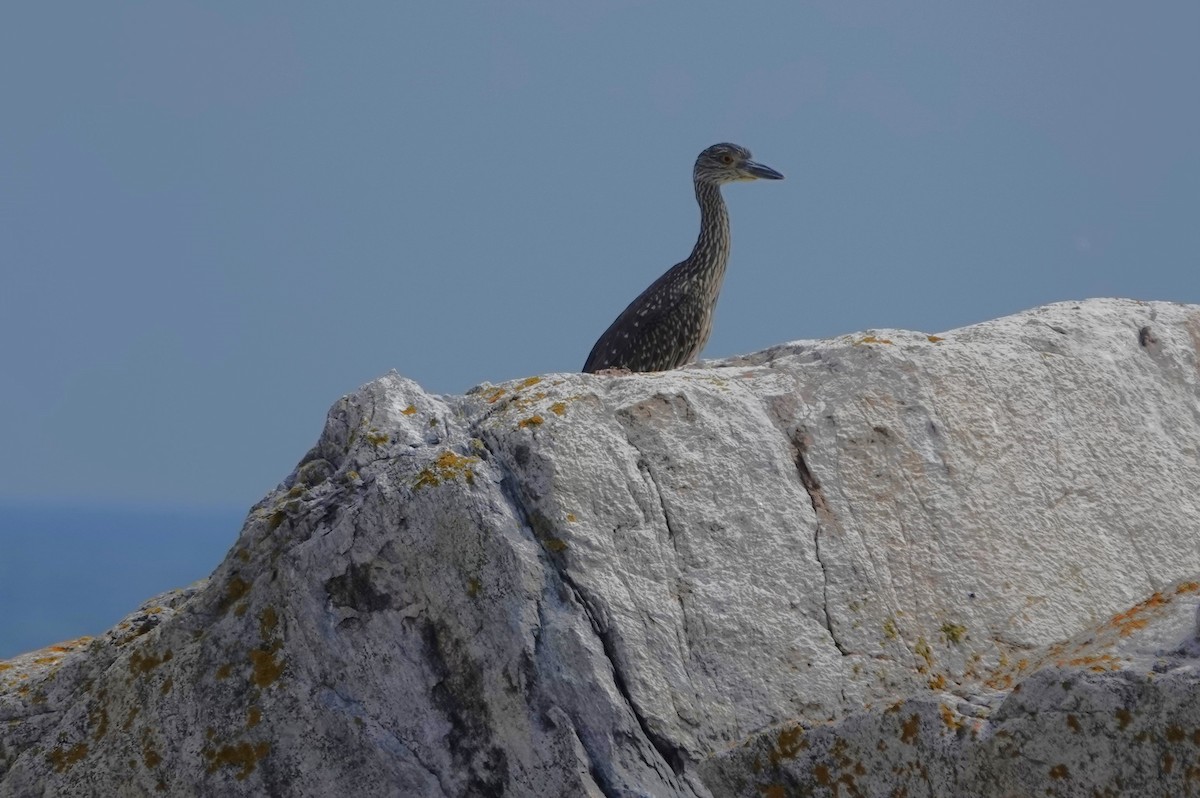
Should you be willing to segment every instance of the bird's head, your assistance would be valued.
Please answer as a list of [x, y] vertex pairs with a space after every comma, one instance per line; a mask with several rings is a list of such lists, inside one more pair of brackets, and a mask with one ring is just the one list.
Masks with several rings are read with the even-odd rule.
[[784, 179], [782, 174], [762, 164], [753, 161], [749, 150], [736, 144], [720, 143], [707, 148], [698, 156], [694, 169], [694, 175], [697, 181], [719, 185], [730, 182], [763, 179]]

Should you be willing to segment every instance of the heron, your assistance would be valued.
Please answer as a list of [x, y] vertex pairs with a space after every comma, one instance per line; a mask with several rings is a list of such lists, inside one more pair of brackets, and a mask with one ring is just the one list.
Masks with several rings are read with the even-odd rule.
[[700, 233], [691, 254], [663, 274], [630, 303], [595, 343], [582, 370], [585, 374], [609, 370], [637, 372], [667, 371], [691, 363], [697, 358], [710, 337], [714, 312], [727, 267], [730, 249], [730, 221], [720, 188], [726, 183], [759, 179], [780, 180], [784, 176], [776, 170], [754, 161], [749, 150], [736, 144], [720, 143], [706, 148], [697, 158], [693, 172], [695, 195], [701, 211]]

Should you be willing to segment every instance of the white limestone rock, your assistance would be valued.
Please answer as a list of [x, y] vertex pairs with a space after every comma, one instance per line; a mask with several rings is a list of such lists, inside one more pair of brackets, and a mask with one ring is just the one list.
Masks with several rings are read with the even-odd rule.
[[1200, 307], [1112, 299], [1054, 305], [939, 335], [887, 330], [779, 346], [751, 356], [653, 376], [549, 375], [441, 398], [392, 373], [336, 403], [319, 442], [290, 477], [252, 510], [236, 546], [208, 581], [156, 601], [103, 639], [0, 663], [0, 795], [682, 796], [923, 794], [953, 796], [1184, 794], [1200, 776], [1200, 727], [1195, 620], [1200, 567]]

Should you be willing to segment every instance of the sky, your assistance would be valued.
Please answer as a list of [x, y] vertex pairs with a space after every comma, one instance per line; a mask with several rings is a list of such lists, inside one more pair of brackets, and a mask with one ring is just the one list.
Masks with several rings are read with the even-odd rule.
[[0, 501], [0, 660], [83, 635], [97, 636], [155, 595], [188, 585], [210, 573], [233, 543], [238, 529], [239, 513], [234, 509], [127, 506]]
[[0, 420], [0, 501], [247, 508], [287, 475], [320, 433], [325, 412], [338, 397], [393, 368], [436, 393], [460, 393], [479, 383], [580, 368], [593, 342], [632, 298], [690, 250], [699, 226], [690, 180], [695, 154], [716, 141], [737, 141], [788, 179], [728, 186], [734, 249], [706, 358], [746, 353], [784, 341], [892, 327], [937, 332], [1060, 300], [1108, 296], [1200, 303], [1200, 46], [1200, 3], [1079, 1], [746, 3], [531, 0], [427, 3], [154, 2], [5, 3], [0, 10]]

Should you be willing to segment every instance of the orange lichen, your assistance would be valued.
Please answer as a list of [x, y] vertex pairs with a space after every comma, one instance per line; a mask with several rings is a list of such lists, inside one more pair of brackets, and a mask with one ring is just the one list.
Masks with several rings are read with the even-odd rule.
[[273, 647], [256, 649], [250, 652], [250, 658], [253, 668], [251, 680], [258, 687], [265, 688], [277, 680], [281, 675], [284, 669], [284, 663], [277, 661], [274, 656], [280, 646], [277, 642]]
[[502, 388], [497, 388], [494, 392], [484, 399], [490, 404], [493, 404], [501, 398], [506, 393], [506, 389]]
[[955, 624], [947, 622], [940, 627], [941, 634], [944, 641], [948, 644], [960, 644], [967, 636], [967, 629], [965, 625], [959, 624]]
[[918, 714], [912, 714], [905, 722], [902, 726], [901, 741], [910, 745], [914, 744], [917, 738], [920, 727], [920, 720]]
[[1136, 618], [1128, 621], [1120, 626], [1118, 634], [1122, 637], [1127, 637], [1133, 634], [1134, 631], [1145, 627], [1149, 624], [1149, 619], [1143, 618]]
[[134, 651], [129, 660], [129, 667], [132, 673], [136, 675], [143, 675], [149, 672], [163, 663], [171, 660], [173, 656], [172, 651], [168, 649], [161, 656], [151, 653], [143, 654], [139, 651]]
[[143, 738], [143, 761], [146, 767], [152, 769], [156, 767], [162, 762], [162, 758], [155, 749], [153, 745], [153, 741], [148, 731]]
[[79, 743], [65, 751], [60, 747], [54, 749], [47, 754], [47, 760], [54, 767], [57, 772], [63, 772], [82, 759], [87, 754], [88, 746], [84, 743]]
[[221, 610], [224, 611], [244, 597], [249, 592], [250, 584], [239, 575], [235, 574], [227, 584], [225, 595], [222, 599], [221, 604]]
[[244, 780], [255, 771], [258, 763], [268, 755], [270, 750], [270, 743], [263, 742], [253, 745], [244, 741], [235, 746], [225, 745], [215, 751], [207, 749], [203, 752], [205, 757], [210, 761], [206, 771], [213, 773], [220, 767], [240, 767], [239, 772], [235, 774], [235, 778], [240, 781]]
[[798, 725], [788, 729], [781, 730], [776, 738], [776, 742], [768, 756], [772, 765], [777, 766], [781, 760], [794, 758], [799, 751], [806, 749], [810, 746], [804, 736], [804, 728]]
[[[90, 636], [82, 636], [76, 639], [49, 646], [48, 650], [56, 652], [67, 653], [89, 643], [94, 639]], [[161, 612], [161, 608], [154, 608], [151, 612], [157, 611]], [[0, 669], [3, 669], [1, 665]]]
[[942, 337], [934, 335], [927, 335], [927, 340], [932, 343], [936, 343], [945, 340]]
[[221, 680], [230, 677], [232, 670], [232, 663], [227, 663], [220, 666], [217, 670], [215, 675], [216, 679]]
[[1119, 729], [1124, 730], [1132, 720], [1132, 714], [1128, 709], [1123, 708], [1116, 710], [1115, 714], [1118, 724]]
[[378, 447], [390, 442], [390, 436], [372, 428], [364, 436], [367, 441], [373, 446]]
[[566, 413], [566, 404], [560, 401], [555, 403], [550, 406], [550, 410], [557, 415], [562, 416]]
[[1053, 779], [1059, 780], [1069, 778], [1069, 773], [1068, 768], [1063, 764], [1057, 764], [1049, 770], [1049, 776]]
[[519, 383], [518, 388], [521, 389], [527, 388], [537, 384], [541, 382], [541, 377], [533, 376], [535, 377], [530, 377], [523, 380]]
[[[108, 729], [109, 722], [106, 708], [102, 704], [89, 712], [89, 723], [96, 727], [93, 735], [94, 739], [99, 740], [104, 737]], [[105, 697], [102, 693], [101, 700]]]
[[405, 408], [401, 412], [402, 414], [408, 416], [415, 415], [413, 414], [417, 413], [417, 408], [411, 404]]
[[477, 457], [464, 457], [447, 450], [440, 456], [436, 462], [439, 468], [446, 469], [460, 468], [466, 464], [479, 461]]
[[1108, 653], [1096, 655], [1084, 655], [1063, 661], [1061, 660], [1056, 663], [1059, 667], [1069, 666], [1074, 667], [1088, 667], [1092, 670], [1098, 672], [1117, 669], [1122, 661], [1118, 658]]
[[469, 465], [479, 462], [479, 458], [475, 456], [462, 456], [446, 449], [438, 458], [433, 465], [422, 470], [419, 474], [413, 486], [415, 490], [420, 488], [437, 486], [443, 481], [455, 479], [462, 476], [469, 485], [474, 485], [475, 472]]
[[278, 622], [278, 617], [276, 611], [272, 606], [268, 606], [259, 614], [260, 628], [260, 636], [263, 641], [267, 641], [274, 630]]
[[540, 415], [534, 415], [518, 422], [518, 427], [523, 428], [540, 425], [544, 423], [544, 418]]
[[873, 335], [869, 335], [855, 342], [855, 345], [866, 344], [892, 344], [893, 342], [889, 339], [879, 338]]
[[262, 716], [261, 709], [257, 706], [253, 706], [248, 710], [247, 725], [248, 728], [252, 728], [259, 724]]
[[1126, 611], [1115, 615], [1108, 621], [1108, 625], [1119, 630], [1122, 636], [1127, 636], [1137, 629], [1142, 628], [1148, 623], [1147, 619], [1139, 617], [1148, 610], [1155, 609], [1166, 605], [1170, 601], [1159, 591], [1155, 591], [1150, 597]]
[[924, 674], [933, 668], [934, 660], [932, 649], [923, 637], [919, 637], [914, 648], [915, 653], [922, 658], [924, 664], [917, 663], [917, 671]]
[[962, 723], [948, 706], [944, 704], [939, 704], [939, 713], [944, 724], [951, 730], [956, 731], [962, 727]]

